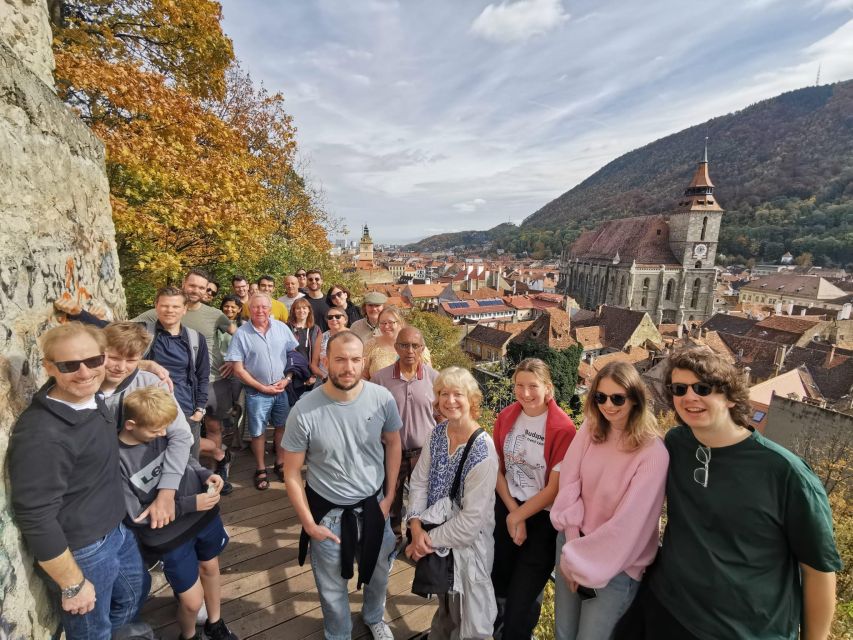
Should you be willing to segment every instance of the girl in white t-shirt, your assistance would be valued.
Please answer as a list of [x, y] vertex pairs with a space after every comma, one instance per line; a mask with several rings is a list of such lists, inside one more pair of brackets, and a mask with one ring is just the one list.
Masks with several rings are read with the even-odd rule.
[[548, 366], [541, 359], [529, 358], [520, 362], [513, 377], [516, 401], [501, 412], [495, 423], [494, 438], [501, 466], [497, 481], [495, 511], [495, 558], [492, 573], [492, 579], [499, 607], [499, 613], [494, 635], [501, 633], [504, 640], [529, 639], [539, 618], [540, 608], [537, 598], [554, 568], [554, 549], [557, 532], [551, 524], [548, 511], [557, 493], [559, 482], [559, 471], [554, 468], [562, 459], [575, 433], [575, 426], [554, 400], [554, 390]]

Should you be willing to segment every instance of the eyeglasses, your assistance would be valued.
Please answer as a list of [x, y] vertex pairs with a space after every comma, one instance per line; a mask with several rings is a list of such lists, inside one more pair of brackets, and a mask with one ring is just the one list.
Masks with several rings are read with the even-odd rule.
[[711, 448], [700, 445], [696, 451], [696, 459], [704, 466], [694, 469], [694, 481], [706, 488], [708, 486], [709, 472], [709, 465], [711, 457]]
[[400, 349], [406, 351], [411, 350], [418, 351], [424, 348], [424, 344], [412, 343], [395, 343], [395, 346]]
[[97, 368], [103, 365], [105, 361], [105, 355], [100, 355], [81, 360], [74, 360], [58, 362], [53, 362], [53, 363], [61, 373], [73, 373], [78, 371], [81, 365], [85, 365], [89, 369]]
[[346, 295], [345, 292], [341, 291], [340, 291], [330, 294], [330, 298], [335, 298], [340, 297]]
[[680, 397], [686, 395], [688, 388], [691, 388], [696, 395], [703, 397], [710, 395], [715, 390], [715, 385], [700, 381], [691, 384], [681, 383], [672, 383], [668, 386], [673, 396]]
[[301, 278], [306, 276], [306, 273], [304, 272], [300, 273], [296, 273], [295, 275], [297, 278]]
[[347, 316], [336, 314], [334, 315], [329, 315], [325, 318], [328, 320], [341, 320], [345, 318]]
[[209, 288], [207, 288], [205, 292], [211, 295], [215, 295], [219, 292], [217, 290]]
[[313, 281], [320, 282], [322, 279], [319, 277], [310, 277], [306, 279], [309, 281]]
[[627, 400], [627, 396], [624, 394], [613, 394], [609, 395], [601, 392], [596, 392], [593, 397], [596, 403], [603, 406], [607, 401], [609, 399], [614, 406], [623, 406]]

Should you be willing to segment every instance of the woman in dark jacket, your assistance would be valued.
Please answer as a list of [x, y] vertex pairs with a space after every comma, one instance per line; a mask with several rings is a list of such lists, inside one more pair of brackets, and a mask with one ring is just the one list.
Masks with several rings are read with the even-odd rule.
[[330, 308], [334, 307], [346, 313], [348, 321], [346, 326], [351, 327], [355, 322], [363, 317], [360, 309], [351, 300], [351, 295], [348, 289], [342, 286], [334, 284], [330, 288], [326, 297], [326, 303]]

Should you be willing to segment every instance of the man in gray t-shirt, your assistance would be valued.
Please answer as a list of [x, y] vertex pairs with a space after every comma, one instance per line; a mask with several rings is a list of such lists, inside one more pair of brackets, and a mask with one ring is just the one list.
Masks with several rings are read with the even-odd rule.
[[[388, 518], [401, 460], [400, 417], [394, 398], [386, 389], [362, 380], [363, 343], [357, 335], [347, 331], [332, 337], [327, 347], [329, 377], [323, 386], [302, 397], [289, 414], [282, 443], [285, 450], [284, 469], [288, 494], [310, 542], [312, 566], [323, 610], [325, 636], [332, 638], [350, 638], [352, 628], [343, 550], [356, 541], [347, 538], [346, 520], [353, 507], [361, 523], [357, 530], [366, 548], [372, 522], [368, 517], [379, 499], [381, 543], [371, 576], [365, 583], [362, 615], [374, 638], [394, 639], [383, 619], [388, 576], [396, 542]], [[307, 488], [302, 486], [301, 467], [307, 463]], [[366, 554], [363, 549], [359, 565], [360, 578]], [[325, 503], [327, 510], [321, 509], [316, 520], [317, 503]]]

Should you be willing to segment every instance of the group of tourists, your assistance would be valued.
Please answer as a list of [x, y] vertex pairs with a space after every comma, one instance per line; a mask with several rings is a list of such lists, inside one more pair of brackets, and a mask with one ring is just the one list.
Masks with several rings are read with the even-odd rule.
[[[176, 596], [181, 639], [196, 638], [198, 614], [206, 608], [205, 638], [236, 639], [221, 617], [218, 557], [229, 541], [218, 512], [232, 454], [222, 443], [223, 424], [238, 417], [241, 396], [255, 465], [253, 485], [262, 492], [282, 480], [301, 524], [299, 563], [309, 558], [321, 604], [325, 638], [342, 640], [352, 635], [348, 582], [352, 577], [363, 592], [362, 617], [373, 638], [394, 638], [384, 616], [390, 569], [400, 553], [416, 565], [412, 592], [438, 600], [429, 635], [435, 640], [469, 638], [530, 639], [539, 618], [543, 588], [554, 578], [557, 639], [827, 639], [834, 609], [835, 572], [840, 568], [826, 493], [805, 462], [750, 428], [747, 386], [735, 366], [705, 347], [687, 347], [670, 355], [664, 384], [679, 423], [662, 437], [641, 378], [632, 365], [616, 361], [603, 366], [588, 389], [579, 428], [559, 406], [548, 366], [534, 357], [518, 362], [512, 377], [515, 401], [482, 428], [480, 385], [461, 367], [433, 369], [423, 335], [381, 293], [368, 293], [358, 308], [345, 287], [334, 284], [324, 294], [319, 271], [301, 269], [284, 280], [285, 295], [274, 299], [275, 279], [262, 275], [253, 294], [245, 277], [237, 276], [216, 310], [219, 285], [200, 270], [189, 271], [180, 288], [159, 289], [154, 309], [129, 322], [103, 323], [68, 305], [59, 305], [73, 320], [42, 335], [41, 349], [48, 378], [12, 431], [9, 463], [12, 503], [23, 537], [60, 601], [66, 638], [107, 639], [134, 620], [151, 587], [146, 566], [162, 559], [164, 573]], [[268, 428], [274, 431], [274, 466], [266, 467]], [[661, 542], [661, 515], [666, 502], [666, 528]]]

